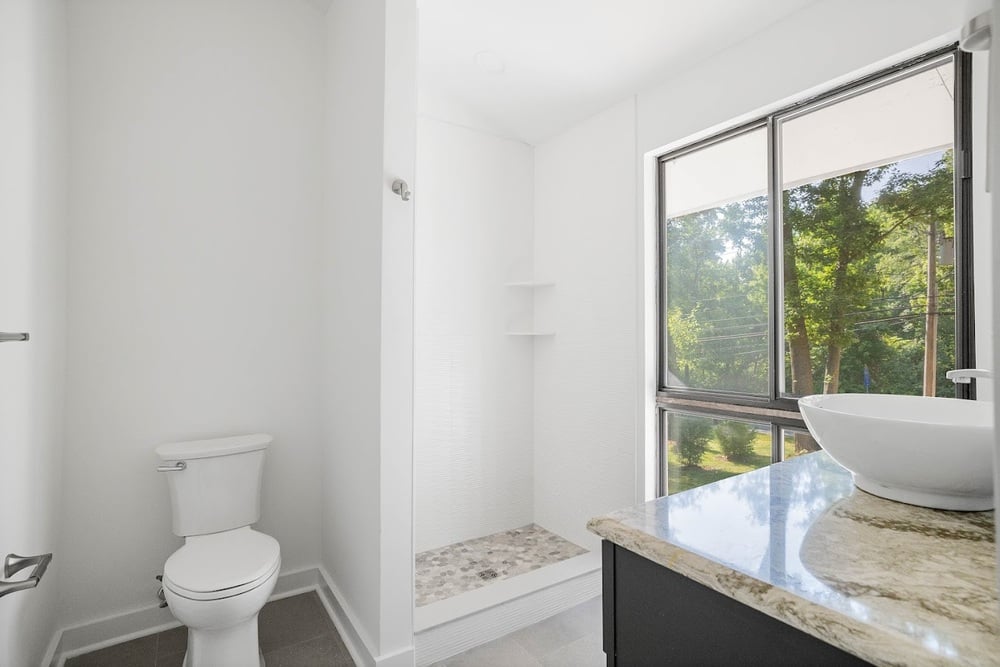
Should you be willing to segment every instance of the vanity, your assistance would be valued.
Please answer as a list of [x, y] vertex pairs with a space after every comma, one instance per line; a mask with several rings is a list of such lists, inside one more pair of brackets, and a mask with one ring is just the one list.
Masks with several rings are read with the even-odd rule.
[[997, 601], [993, 512], [951, 512], [912, 506], [877, 497], [855, 488], [850, 474], [823, 452], [816, 452], [590, 520], [588, 528], [603, 539], [604, 647], [609, 666], [662, 665], [1000, 665], [1000, 608]]

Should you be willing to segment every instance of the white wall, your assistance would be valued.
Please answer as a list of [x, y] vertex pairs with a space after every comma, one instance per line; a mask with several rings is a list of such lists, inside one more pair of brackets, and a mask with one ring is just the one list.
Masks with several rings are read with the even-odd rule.
[[320, 273], [318, 247], [322, 209], [322, 167], [324, 31], [317, 9], [305, 3], [280, 0], [215, 0], [208, 2], [92, 0], [70, 3], [71, 200], [68, 406], [63, 521], [64, 546], [60, 604], [64, 626], [153, 604], [163, 561], [182, 541], [171, 534], [167, 482], [155, 471], [157, 443], [197, 437], [263, 431], [275, 435], [264, 470], [261, 530], [279, 539], [285, 572], [318, 563], [321, 507], [319, 388]]
[[530, 146], [423, 116], [418, 121], [415, 244], [414, 484], [415, 488], [415, 551], [422, 551], [528, 524], [533, 521], [533, 461], [532, 438], [533, 400], [533, 343], [530, 337], [504, 335], [509, 326], [519, 326], [517, 319], [531, 320], [533, 289], [504, 287], [507, 282], [532, 279], [533, 152]]
[[0, 4], [0, 178], [0, 332], [30, 332], [30, 342], [0, 344], [0, 504], [0, 558], [11, 552], [26, 555], [55, 552], [53, 562], [38, 588], [12, 594], [0, 600], [0, 665], [39, 665], [57, 625], [57, 594], [71, 560], [58, 537], [65, 361], [65, 243], [67, 182], [66, 177], [66, 17], [64, 4], [57, 0], [8, 0]]
[[340, 599], [367, 649], [379, 664], [412, 664], [412, 414], [413, 204], [396, 199], [389, 187], [396, 176], [413, 182], [416, 102], [415, 87], [416, 18], [413, 0], [334, 0], [327, 17], [327, 142], [325, 146], [327, 203], [323, 239], [323, 348], [324, 422], [322, 560]]
[[703, 61], [700, 65], [638, 94], [638, 150], [644, 153], [742, 119], [759, 117], [762, 113], [855, 78], [862, 72], [869, 72], [956, 40], [964, 18], [974, 16], [977, 8], [989, 4], [983, 0], [820, 0], [794, 13], [757, 34]]
[[556, 281], [551, 301], [538, 306], [550, 310], [556, 336], [538, 341], [535, 348], [535, 517], [538, 524], [583, 546], [596, 549], [600, 541], [584, 527], [589, 518], [635, 502], [636, 439], [635, 412], [636, 390], [636, 201], [635, 104], [630, 98], [535, 148], [535, 261], [537, 274]]
[[[973, 258], [975, 277], [974, 305], [976, 316], [976, 366], [983, 368], [996, 369], [993, 360], [994, 336], [994, 311], [996, 263], [992, 256], [993, 248], [998, 238], [993, 229], [992, 196], [987, 190], [987, 173], [986, 164], [988, 149], [986, 140], [987, 134], [989, 67], [989, 52], [973, 53], [972, 73], [973, 77], [973, 126], [972, 130], [973, 142]], [[976, 380], [977, 400], [993, 401], [995, 396], [995, 380]]]
[[[988, 135], [992, 140], [983, 152], [987, 154], [987, 159], [991, 165], [987, 187], [991, 193], [996, 193], [1000, 187], [1000, 174], [995, 167], [1000, 164], [1000, 143], [996, 139], [1000, 126], [1000, 111], [993, 101], [988, 120]], [[992, 100], [997, 100], [1000, 95], [1000, 50], [997, 46], [996, 38], [992, 36], [988, 64], [989, 68], [988, 87]], [[1000, 289], [991, 292], [992, 318], [993, 331], [1000, 330]], [[1000, 489], [1000, 440], [995, 438], [994, 449], [994, 497], [998, 497], [997, 489]], [[992, 235], [989, 257], [991, 266], [1000, 265], [1000, 235]], [[1000, 370], [1000, 341], [994, 340], [992, 344], [992, 354], [985, 356], [994, 371]], [[1000, 0], [993, 0], [991, 30], [992, 35], [1000, 34]], [[992, 209], [985, 214], [991, 226], [1000, 220], [1000, 214]], [[995, 530], [998, 559], [998, 566], [1000, 563], [1000, 524], [996, 524]], [[1000, 405], [994, 400], [994, 425], [1000, 422]], [[1000, 590], [1000, 567], [997, 566], [997, 575], [998, 590]]]

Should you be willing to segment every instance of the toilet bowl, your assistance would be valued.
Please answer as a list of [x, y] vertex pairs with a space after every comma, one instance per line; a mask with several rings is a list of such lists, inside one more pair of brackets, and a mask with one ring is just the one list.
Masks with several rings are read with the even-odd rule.
[[258, 614], [274, 589], [281, 563], [279, 543], [274, 538], [250, 528], [260, 517], [259, 500], [264, 451], [272, 438], [264, 434], [162, 445], [155, 450], [165, 463], [159, 470], [167, 473], [173, 510], [173, 533], [185, 537], [185, 544], [166, 559], [162, 581], [165, 599], [173, 615], [188, 628], [188, 645], [184, 667], [255, 667], [264, 665], [258, 642]]
[[166, 600], [173, 615], [188, 628], [188, 650], [184, 667], [214, 666], [223, 667], [244, 667], [265, 664], [259, 650], [257, 616], [274, 588], [280, 568], [280, 551], [277, 541], [266, 535], [246, 527], [211, 535], [188, 538], [184, 546], [169, 557], [164, 567], [163, 586]]

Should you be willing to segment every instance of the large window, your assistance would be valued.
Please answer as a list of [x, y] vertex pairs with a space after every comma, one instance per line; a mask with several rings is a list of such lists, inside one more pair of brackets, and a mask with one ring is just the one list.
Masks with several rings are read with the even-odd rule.
[[943, 377], [947, 369], [973, 366], [971, 294], [971, 228], [968, 185], [969, 78], [968, 57], [952, 49], [930, 55], [662, 157], [659, 162], [660, 262], [660, 326], [661, 490], [673, 492], [817, 448], [799, 419], [796, 397], [816, 393], [875, 392], [969, 397]]

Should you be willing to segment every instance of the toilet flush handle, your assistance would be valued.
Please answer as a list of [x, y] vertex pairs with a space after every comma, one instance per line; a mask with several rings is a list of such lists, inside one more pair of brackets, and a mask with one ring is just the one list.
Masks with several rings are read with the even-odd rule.
[[178, 461], [173, 464], [169, 465], [162, 465], [157, 467], [157, 472], [170, 472], [181, 471], [185, 470], [187, 466], [185, 461]]

